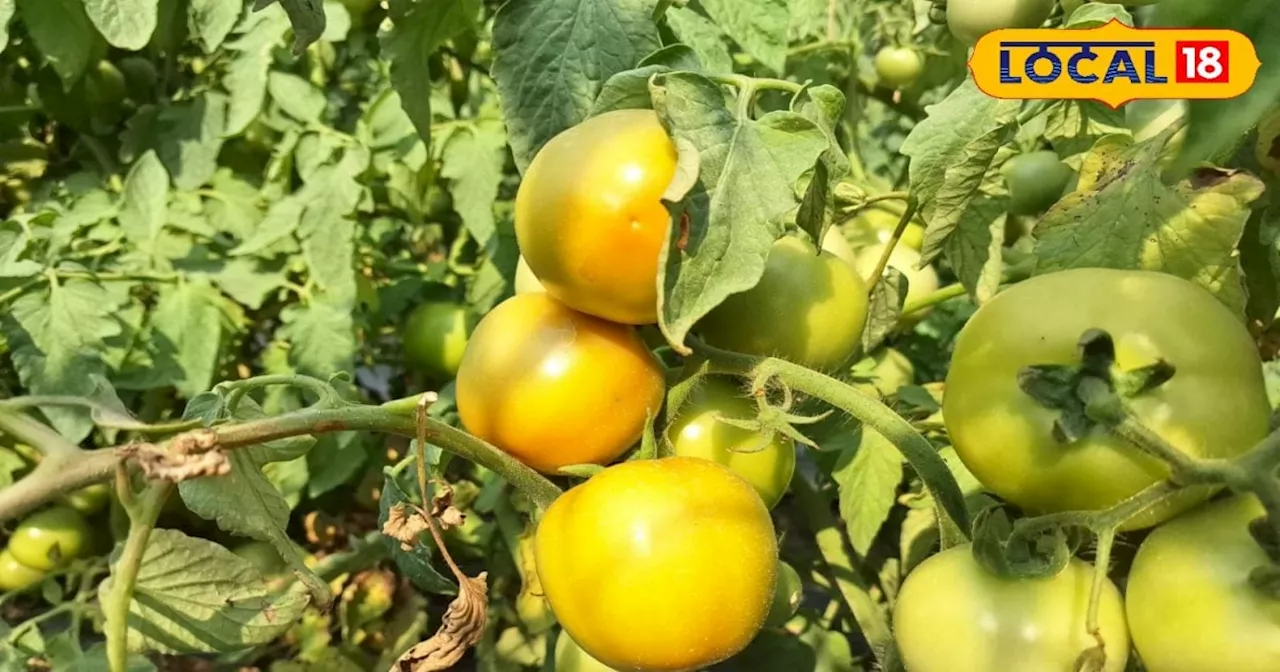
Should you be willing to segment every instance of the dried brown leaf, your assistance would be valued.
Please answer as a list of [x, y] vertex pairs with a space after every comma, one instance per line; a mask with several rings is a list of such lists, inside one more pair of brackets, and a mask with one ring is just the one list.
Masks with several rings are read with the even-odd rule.
[[402, 502], [395, 505], [390, 508], [387, 519], [382, 529], [383, 534], [399, 541], [402, 550], [411, 551], [417, 543], [421, 533], [429, 529], [427, 520], [416, 508], [411, 509]]
[[392, 668], [393, 672], [435, 672], [450, 669], [463, 657], [468, 649], [476, 644], [483, 635], [487, 618], [487, 573], [482, 573], [475, 577], [462, 577], [459, 595], [450, 605], [443, 618], [441, 627], [431, 638], [413, 646], [397, 660]]

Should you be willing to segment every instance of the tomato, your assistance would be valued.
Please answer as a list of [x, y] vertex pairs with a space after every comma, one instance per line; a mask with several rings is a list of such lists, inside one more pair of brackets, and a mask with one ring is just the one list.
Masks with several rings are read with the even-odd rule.
[[838, 228], [833, 226], [828, 228], [823, 237], [821, 246], [823, 251], [830, 253], [856, 269], [856, 253], [846, 237]]
[[445, 379], [453, 377], [457, 371], [467, 345], [470, 328], [468, 314], [464, 307], [456, 304], [431, 302], [417, 307], [410, 315], [404, 327], [403, 344], [406, 360], [414, 366], [432, 375]]
[[1265, 672], [1280, 670], [1280, 600], [1268, 599], [1253, 589], [1247, 579], [1252, 570], [1270, 561], [1248, 532], [1248, 523], [1265, 513], [1255, 498], [1238, 496], [1206, 506], [1159, 527], [1142, 543], [1132, 565], [1127, 586], [1127, 612], [1135, 646], [1149, 672]]
[[[1128, 402], [1137, 418], [1176, 448], [1194, 457], [1227, 458], [1247, 450], [1267, 433], [1269, 410], [1259, 356], [1243, 323], [1208, 292], [1176, 276], [1146, 271], [1078, 269], [1033, 277], [1002, 292], [976, 312], [958, 336], [946, 385], [943, 412], [949, 435], [962, 461], [989, 490], [1024, 509], [1039, 513], [1107, 508], [1167, 476], [1168, 468], [1117, 437], [1098, 431], [1067, 446], [1056, 441], [1051, 428], [1059, 412], [1041, 405], [1019, 389], [1017, 377], [1021, 367], [1038, 364], [1078, 364], [1077, 341], [1088, 328], [1105, 329], [1114, 339], [1118, 367], [1126, 371], [1164, 359], [1176, 367], [1176, 374], [1167, 383]], [[1128, 522], [1127, 530], [1153, 525], [1202, 500], [1208, 493], [1195, 488], [1149, 510]]]
[[126, 80], [124, 75], [111, 61], [103, 60], [85, 72], [84, 81], [86, 101], [92, 106], [116, 106], [126, 97]]
[[644, 324], [656, 322], [658, 258], [670, 224], [670, 215], [660, 200], [676, 173], [677, 149], [652, 110], [620, 110], [598, 115], [557, 135], [537, 153], [524, 175], [516, 196], [515, 221], [518, 244], [534, 274], [554, 297], [575, 309], [622, 324]]
[[521, 293], [544, 292], [545, 288], [529, 267], [527, 262], [522, 254], [519, 259], [515, 276], [514, 283], [516, 293]]
[[1048, 150], [1027, 153], [1011, 158], [1002, 169], [1010, 195], [1010, 211], [1016, 214], [1037, 214], [1046, 210], [1059, 200], [1075, 175], [1074, 171], [1060, 160], [1055, 152]]
[[89, 516], [103, 510], [109, 504], [112, 494], [111, 486], [104, 483], [98, 483], [67, 493], [63, 498], [67, 504], [84, 516]]
[[665, 373], [634, 329], [574, 311], [544, 293], [519, 294], [501, 303], [481, 321], [471, 338], [458, 370], [456, 396], [462, 424], [473, 434], [492, 443], [536, 469], [550, 474], [563, 466], [586, 463], [609, 464], [639, 439], [648, 416], [658, 414], [664, 395]]
[[[902, 273], [907, 279], [908, 285], [906, 302], [910, 303], [930, 295], [938, 290], [940, 282], [937, 273], [931, 265], [926, 265], [922, 268], [918, 268], [922, 255], [909, 247], [900, 244], [895, 246], [890, 255], [888, 265]], [[869, 280], [885, 248], [884, 244], [877, 244], [858, 249], [856, 256], [856, 267], [863, 280]], [[918, 311], [911, 316], [915, 319], [923, 317], [928, 311]]]
[[264, 578], [284, 571], [287, 565], [276, 549], [268, 541], [253, 540], [236, 546], [231, 552], [250, 563]]
[[592, 657], [587, 653], [565, 632], [561, 632], [557, 640], [555, 650], [555, 672], [618, 672], [613, 668], [608, 666]]
[[8, 549], [2, 549], [0, 553], [0, 593], [22, 590], [42, 582], [46, 575], [45, 571], [31, 568], [19, 562]]
[[[861, 210], [847, 226], [846, 235], [853, 245], [860, 247], [875, 244], [883, 244], [889, 241], [902, 215], [902, 210], [895, 210], [890, 206], [879, 203]], [[917, 251], [923, 247], [925, 228], [917, 220], [910, 221], [900, 238], [899, 246], [905, 246]]]
[[676, 455], [713, 460], [729, 468], [753, 486], [769, 508], [773, 508], [787, 491], [796, 463], [796, 450], [793, 439], [779, 433], [753, 431], [719, 422], [720, 417], [737, 420], [750, 420], [757, 417], [758, 408], [755, 402], [743, 395], [742, 390], [726, 379], [712, 377], [703, 380], [686, 401], [666, 431]]
[[[926, 559], [909, 574], [902, 585], [893, 614], [893, 628], [905, 667], [910, 672], [1070, 672], [1077, 657], [1097, 642], [1086, 630], [1086, 619], [1094, 567], [1075, 558], [1057, 575], [1042, 579], [1017, 580], [1001, 578], [987, 571], [974, 559], [970, 545], [960, 545]], [[1098, 618], [1106, 655], [1104, 672], [1124, 671], [1130, 647], [1122, 599], [1116, 586], [1108, 580], [1102, 590]]]
[[911, 86], [918, 78], [923, 71], [924, 59], [918, 51], [909, 47], [893, 46], [880, 49], [873, 60], [878, 78], [884, 86], [894, 89], [902, 89]]
[[9, 540], [8, 549], [15, 560], [35, 570], [46, 571], [57, 568], [67, 561], [81, 556], [89, 549], [91, 532], [83, 517], [75, 509], [65, 506], [54, 506], [33, 514], [21, 522]]
[[773, 245], [762, 277], [755, 287], [745, 292], [732, 295], [699, 322], [697, 328], [710, 345], [752, 355], [780, 357], [814, 369], [832, 369], [844, 363], [858, 346], [867, 314], [868, 295], [865, 283], [848, 265], [829, 252], [817, 253], [811, 243], [786, 236]]
[[539, 524], [536, 539], [536, 565], [546, 596], [565, 631], [590, 655], [605, 664], [622, 670], [669, 671], [701, 669], [742, 651], [761, 629], [772, 603], [778, 567], [778, 547], [768, 510], [750, 484], [720, 464], [696, 458], [673, 457], [659, 460], [634, 460], [610, 467], [555, 499]]
[[958, 40], [971, 45], [977, 42], [980, 37], [988, 32], [1005, 28], [1032, 28], [1040, 26], [1048, 17], [1054, 6], [1055, 0], [948, 0], [946, 7], [947, 24], [951, 32]]
[[894, 395], [903, 387], [914, 383], [915, 375], [914, 365], [907, 357], [897, 350], [883, 346], [870, 355], [872, 384], [877, 392], [881, 395], [887, 397]]
[[797, 571], [788, 563], [780, 561], [778, 577], [776, 584], [773, 600], [766, 621], [766, 627], [782, 627], [795, 615], [803, 599], [803, 583]]

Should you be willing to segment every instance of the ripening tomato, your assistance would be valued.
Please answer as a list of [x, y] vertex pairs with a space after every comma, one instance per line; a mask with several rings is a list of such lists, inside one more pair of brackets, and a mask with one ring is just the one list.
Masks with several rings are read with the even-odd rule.
[[[1093, 577], [1093, 566], [1074, 558], [1058, 575], [1041, 579], [1006, 579], [990, 573], [974, 559], [970, 545], [960, 545], [926, 559], [909, 574], [900, 589], [893, 615], [894, 634], [907, 672], [1070, 672], [1078, 656], [1098, 643], [1087, 631], [1086, 618]], [[1121, 595], [1114, 584], [1106, 580], [1101, 597], [1098, 619], [1107, 658], [1102, 672], [1122, 672], [1127, 664], [1129, 641]]]
[[545, 291], [544, 287], [529, 267], [527, 262], [522, 254], [519, 259], [515, 276], [514, 283], [515, 292], [519, 294]]
[[[922, 268], [918, 267], [921, 261], [921, 255], [909, 247], [900, 244], [895, 246], [890, 255], [888, 266], [897, 270], [907, 278], [907, 295], [905, 300], [908, 304], [930, 295], [937, 291], [940, 285], [938, 274], [931, 265], [926, 265]], [[868, 281], [886, 247], [882, 243], [861, 248], [856, 253], [856, 267], [861, 277]], [[925, 309], [912, 314], [912, 319], [919, 319], [928, 313]]]
[[39, 583], [45, 578], [47, 572], [31, 568], [19, 562], [8, 549], [2, 549], [0, 553], [0, 593], [22, 590]]
[[818, 253], [812, 244], [797, 238], [784, 237], [773, 244], [762, 278], [753, 289], [730, 296], [698, 323], [697, 329], [712, 346], [748, 354], [779, 357], [815, 369], [833, 369], [846, 361], [858, 346], [867, 315], [868, 295], [865, 283], [851, 267], [829, 252]]
[[901, 89], [909, 87], [918, 79], [924, 68], [924, 59], [920, 53], [913, 48], [900, 46], [891, 46], [880, 49], [875, 56], [874, 65], [880, 82], [888, 88]]
[[589, 119], [557, 135], [537, 153], [524, 175], [515, 202], [515, 221], [518, 244], [532, 271], [550, 294], [571, 308], [626, 325], [656, 322], [658, 258], [670, 224], [670, 215], [660, 200], [675, 175], [677, 159], [676, 147], [652, 110], [616, 110]]
[[68, 561], [82, 556], [91, 547], [91, 531], [84, 519], [76, 510], [67, 506], [54, 506], [30, 515], [20, 523], [9, 540], [8, 549], [14, 559], [32, 569], [43, 571], [55, 569]]
[[[1270, 411], [1258, 353], [1243, 323], [1209, 293], [1187, 280], [1157, 272], [1102, 269], [1077, 269], [1033, 277], [1002, 292], [975, 313], [958, 336], [945, 389], [943, 415], [951, 439], [961, 460], [990, 491], [1029, 511], [1039, 513], [1107, 508], [1167, 476], [1167, 466], [1113, 435], [1099, 430], [1069, 445], [1058, 442], [1052, 429], [1059, 412], [1041, 405], [1020, 389], [1017, 379], [1021, 367], [1040, 364], [1079, 364], [1078, 341], [1085, 330], [1104, 329], [1114, 338], [1118, 368], [1126, 371], [1164, 360], [1176, 367], [1176, 374], [1164, 384], [1127, 402], [1138, 419], [1176, 448], [1199, 458], [1227, 458], [1246, 451], [1266, 434]], [[1127, 530], [1153, 525], [1202, 500], [1209, 493], [1194, 488], [1144, 512], [1127, 523]]]
[[592, 657], [587, 653], [565, 632], [561, 632], [557, 639], [555, 650], [555, 672], [618, 672], [613, 668], [608, 666]]
[[946, 7], [947, 24], [951, 33], [962, 42], [972, 45], [986, 33], [1003, 28], [1034, 28], [1040, 26], [1050, 15], [1056, 0], [948, 0]]
[[778, 563], [778, 547], [768, 509], [748, 483], [720, 464], [696, 458], [674, 457], [655, 460], [634, 460], [610, 467], [555, 499], [538, 525], [535, 562], [548, 601], [565, 631], [592, 657], [619, 670], [678, 671], [699, 669], [730, 657], [745, 648], [762, 627], [773, 600]]
[[1030, 215], [1043, 212], [1060, 200], [1075, 174], [1073, 170], [1061, 161], [1055, 152], [1048, 149], [1021, 154], [1010, 159], [1002, 169], [1010, 195], [1010, 211], [1016, 214]]
[[471, 433], [490, 442], [539, 471], [551, 473], [564, 466], [587, 463], [608, 464], [639, 440], [648, 416], [657, 414], [663, 400], [665, 377], [663, 369], [633, 328], [575, 312], [544, 293], [518, 294], [493, 309], [476, 327], [462, 359], [456, 382], [457, 409], [463, 424]]
[[666, 432], [676, 455], [713, 460], [731, 469], [754, 487], [769, 508], [773, 508], [787, 491], [796, 464], [796, 449], [792, 439], [780, 433], [752, 431], [720, 422], [718, 418], [734, 420], [751, 420], [758, 416], [758, 406], [729, 380], [717, 377], [705, 378], [686, 400]]
[[1199, 509], [1159, 527], [1141, 544], [1128, 577], [1126, 603], [1134, 644], [1149, 672], [1271, 672], [1280, 669], [1280, 600], [1266, 597], [1249, 585], [1249, 573], [1270, 561], [1248, 532], [1248, 524], [1265, 513], [1254, 497], [1237, 496]]
[[403, 335], [403, 347], [406, 360], [416, 368], [442, 379], [452, 378], [456, 373], [466, 348], [471, 325], [466, 308], [460, 305], [444, 302], [430, 302], [419, 306], [411, 313], [405, 325]]
[[778, 574], [773, 601], [766, 622], [766, 627], [782, 627], [796, 614], [803, 599], [803, 583], [797, 571], [788, 563], [780, 561]]

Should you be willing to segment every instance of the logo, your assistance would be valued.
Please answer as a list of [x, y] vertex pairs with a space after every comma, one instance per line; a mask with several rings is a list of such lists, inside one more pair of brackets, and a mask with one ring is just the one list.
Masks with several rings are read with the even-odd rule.
[[1113, 108], [1137, 99], [1225, 99], [1242, 95], [1253, 85], [1260, 63], [1253, 42], [1237, 31], [1210, 29], [1171, 29], [1133, 28], [1115, 20], [1093, 29], [1002, 29], [986, 34], [977, 42], [968, 63], [978, 88], [992, 97], [1010, 99], [1062, 99], [1097, 100]]

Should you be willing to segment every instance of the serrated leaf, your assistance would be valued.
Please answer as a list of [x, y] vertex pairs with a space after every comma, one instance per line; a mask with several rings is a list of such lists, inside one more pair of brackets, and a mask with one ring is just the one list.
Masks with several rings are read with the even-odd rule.
[[330, 301], [352, 304], [356, 296], [354, 259], [355, 255], [355, 224], [351, 216], [359, 205], [365, 189], [355, 179], [367, 166], [369, 156], [362, 150], [350, 150], [341, 163], [320, 168], [305, 186], [290, 198], [302, 204], [302, 213], [297, 232], [302, 244], [303, 253], [314, 282], [324, 289]]
[[168, 219], [169, 174], [154, 151], [147, 151], [131, 168], [125, 180], [125, 193], [118, 219], [125, 236], [141, 248], [150, 252], [158, 235]]
[[220, 47], [239, 19], [244, 5], [237, 1], [229, 2], [222, 0], [190, 0], [187, 6], [189, 23], [198, 38], [205, 53], [212, 54]]
[[356, 343], [351, 308], [347, 303], [333, 304], [321, 301], [313, 301], [307, 304], [293, 304], [281, 312], [282, 325], [278, 336], [291, 344], [290, 361], [303, 373], [319, 377], [323, 377], [342, 371], [349, 371], [356, 351]]
[[351, 14], [344, 3], [337, 0], [323, 0], [323, 7], [326, 18], [325, 28], [320, 39], [329, 42], [340, 42], [346, 40], [351, 28], [352, 22]]
[[91, 21], [110, 45], [132, 51], [140, 50], [148, 44], [157, 24], [158, 0], [84, 0], [85, 11]]
[[273, 203], [259, 224], [245, 241], [231, 250], [230, 254], [236, 256], [261, 254], [266, 257], [274, 256], [273, 249], [276, 244], [290, 237], [298, 229], [304, 210], [304, 203], [299, 199], [290, 197]]
[[[403, 550], [397, 540], [385, 535], [381, 536], [380, 540], [389, 549], [392, 559], [401, 573], [408, 578], [418, 590], [429, 593], [442, 594], [456, 594], [457, 586], [432, 566], [434, 544], [428, 533], [424, 533], [410, 551]], [[379, 529], [386, 523], [391, 508], [402, 502], [416, 502], [419, 498], [410, 496], [394, 476], [387, 475], [384, 482], [379, 503], [380, 514], [378, 521]]]
[[897, 269], [887, 265], [879, 279], [869, 292], [867, 318], [862, 337], [862, 351], [868, 353], [873, 351], [890, 335], [896, 330], [901, 317], [908, 290], [908, 278]]
[[16, 11], [16, 0], [0, 0], [0, 53], [7, 47], [9, 40], [9, 24]]
[[772, 243], [783, 233], [783, 217], [798, 206], [795, 183], [828, 146], [823, 133], [813, 122], [793, 112], [771, 112], [757, 120], [739, 119], [725, 105], [723, 92], [715, 83], [696, 73], [671, 73], [654, 79], [652, 94], [657, 115], [674, 138], [690, 143], [699, 153], [698, 182], [678, 206], [660, 264], [659, 324], [670, 342], [681, 344], [694, 323], [732, 294], [750, 289], [760, 280]]
[[286, 280], [284, 268], [277, 264], [273, 267], [268, 267], [260, 260], [241, 257], [228, 259], [215, 271], [208, 276], [218, 288], [239, 303], [250, 309], [259, 309], [271, 292], [284, 285]]
[[212, 179], [217, 170], [217, 158], [222, 146], [226, 122], [227, 97], [218, 92], [207, 92], [189, 100], [157, 108], [145, 108], [129, 122], [130, 127], [121, 153], [127, 157], [129, 153], [140, 154], [150, 150], [155, 151], [170, 174], [177, 190], [195, 190]]
[[24, 259], [31, 245], [33, 238], [27, 227], [22, 226], [18, 221], [11, 219], [0, 222], [0, 278], [26, 278], [34, 275], [43, 269], [43, 265], [31, 259]]
[[79, 79], [89, 64], [98, 33], [86, 14], [82, 0], [17, 0], [22, 21], [40, 53], [50, 62], [62, 81], [64, 89], [69, 90]]
[[586, 118], [601, 87], [612, 75], [632, 68], [645, 56], [660, 46], [652, 15], [654, 0], [510, 0], [498, 11], [493, 28], [494, 62], [492, 71], [499, 93], [508, 134], [517, 166], [522, 173], [539, 149], [551, 138]]
[[[130, 648], [174, 654], [235, 651], [273, 640], [294, 624], [310, 601], [296, 590], [272, 594], [253, 565], [214, 542], [190, 537], [177, 530], [158, 529], [152, 531], [141, 561], [128, 612], [128, 639]], [[100, 588], [100, 599], [105, 605], [114, 599], [115, 576], [104, 581]]]
[[186, 405], [182, 416], [183, 420], [192, 420], [199, 419], [204, 426], [208, 427], [221, 417], [224, 411], [224, 399], [218, 392], [206, 391], [193, 396]]
[[380, 32], [379, 39], [384, 55], [390, 63], [390, 73], [392, 84], [400, 96], [401, 104], [423, 140], [430, 139], [432, 84], [429, 77], [423, 77], [422, 66], [445, 41], [464, 31], [473, 29], [480, 3], [476, 0], [420, 0], [411, 4], [407, 11], [393, 18], [391, 26]]
[[1110, 136], [1100, 141], [1084, 161], [1077, 190], [1050, 209], [1036, 226], [1036, 274], [1083, 267], [1155, 270], [1179, 276], [1205, 287], [1239, 315], [1244, 315], [1245, 298], [1239, 261], [1234, 253], [1250, 214], [1250, 204], [1263, 193], [1263, 182], [1241, 171], [1204, 167], [1171, 186], [1162, 180], [1161, 156], [1174, 130], [1170, 130], [1140, 144], [1125, 136]]
[[787, 29], [791, 19], [786, 0], [701, 0], [700, 4], [711, 18], [738, 44], [767, 68], [779, 74], [784, 71], [787, 53]]
[[481, 122], [453, 131], [444, 147], [441, 175], [448, 180], [454, 208], [462, 218], [467, 230], [482, 248], [495, 233], [493, 205], [497, 198], [506, 159], [506, 137], [499, 122]]
[[278, 71], [269, 72], [267, 88], [273, 100], [288, 115], [302, 122], [317, 122], [325, 110], [327, 103], [324, 92], [307, 80], [290, 73]]
[[249, 12], [236, 30], [238, 37], [226, 46], [235, 54], [227, 67], [222, 86], [229, 92], [229, 96], [224, 135], [232, 137], [243, 132], [260, 113], [266, 98], [266, 89], [272, 49], [280, 43], [289, 27], [289, 23], [283, 11], [279, 7], [273, 6], [260, 11]]
[[225, 322], [222, 306], [224, 299], [205, 279], [162, 287], [152, 318], [154, 337], [167, 339], [182, 372], [182, 378], [175, 382], [179, 393], [188, 398], [210, 388], [218, 366], [218, 359]]
[[664, 14], [668, 25], [681, 42], [690, 46], [697, 55], [707, 73], [733, 73], [733, 62], [724, 40], [726, 35], [716, 24], [691, 9], [684, 7], [672, 7]]
[[838, 485], [840, 515], [845, 522], [851, 544], [858, 555], [866, 555], [893, 507], [897, 497], [897, 489], [903, 478], [902, 456], [892, 443], [879, 434], [869, 429], [862, 429], [857, 432], [856, 441], [845, 447], [831, 475]]
[[288, 522], [290, 509], [281, 495], [262, 473], [262, 463], [253, 458], [257, 447], [231, 450], [226, 452], [231, 468], [229, 474], [184, 480], [178, 484], [184, 504], [194, 513], [206, 519], [215, 521], [220, 528], [232, 534], [268, 540], [273, 534], [282, 534]]

